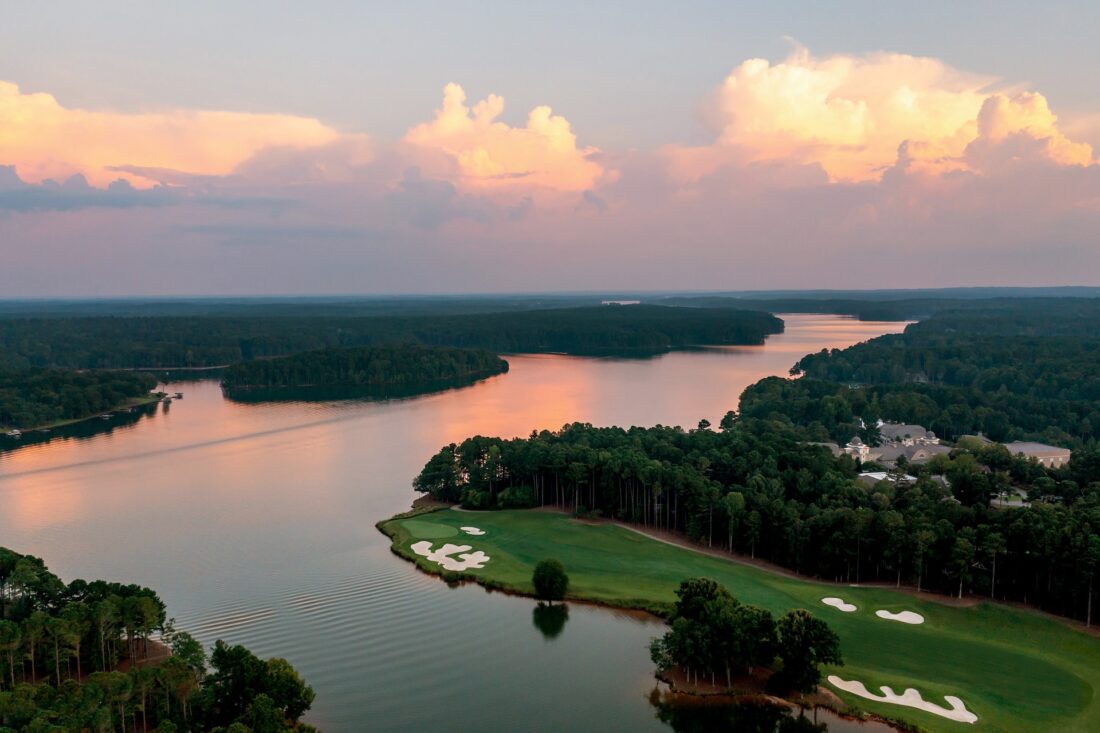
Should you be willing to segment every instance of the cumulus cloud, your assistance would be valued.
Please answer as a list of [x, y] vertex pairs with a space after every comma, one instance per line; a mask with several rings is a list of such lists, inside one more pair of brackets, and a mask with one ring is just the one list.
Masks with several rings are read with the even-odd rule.
[[413, 146], [443, 152], [456, 163], [462, 183], [482, 188], [539, 187], [567, 191], [582, 191], [592, 187], [603, 174], [603, 167], [593, 159], [597, 151], [593, 148], [579, 148], [570, 124], [565, 118], [554, 114], [549, 106], [538, 106], [529, 113], [525, 127], [513, 127], [497, 120], [504, 110], [504, 100], [495, 94], [469, 107], [462, 86], [452, 83], [445, 86], [443, 102], [432, 121], [415, 126], [406, 133], [404, 141]]
[[1061, 165], [1087, 166], [1095, 161], [1091, 146], [1086, 143], [1073, 142], [1058, 129], [1057, 118], [1051, 111], [1046, 100], [1041, 94], [1028, 92], [1010, 96], [999, 94], [993, 95], [985, 100], [977, 118], [978, 135], [967, 146], [964, 157], [978, 169], [988, 170], [993, 167], [1028, 160], [1039, 160]]
[[194, 110], [136, 113], [97, 111], [65, 107], [48, 93], [22, 93], [16, 84], [0, 81], [0, 163], [14, 165], [21, 179], [34, 183], [50, 179], [60, 180], [81, 173], [92, 186], [105, 186], [120, 177], [141, 188], [158, 184], [160, 180], [133, 171], [164, 169], [202, 175], [226, 175], [261, 151], [270, 148], [295, 150], [331, 144], [342, 138], [339, 132], [315, 119], [290, 115]]
[[717, 137], [716, 146], [747, 161], [786, 160], [820, 165], [833, 180], [866, 180], [876, 178], [894, 161], [899, 144], [906, 140], [954, 142], [956, 153], [973, 135], [975, 120], [994, 78], [959, 71], [936, 59], [891, 53], [818, 57], [799, 47], [785, 60], [774, 65], [764, 59], [749, 59], [736, 66], [713, 95], [706, 116]]
[[[1100, 167], [1080, 128], [1063, 125], [1042, 95], [951, 68], [939, 60], [887, 53], [819, 58], [800, 48], [778, 64], [754, 59], [737, 65], [709, 102], [710, 145], [604, 152], [580, 145], [570, 123], [543, 107], [533, 110], [522, 127], [502, 122], [503, 102], [495, 95], [471, 105], [461, 87], [449, 84], [434, 118], [390, 143], [334, 131], [318, 122], [317, 135], [272, 135], [210, 165], [176, 152], [130, 156], [121, 143], [98, 148], [93, 121], [52, 159], [49, 146], [14, 145], [0, 111], [0, 243], [42, 242], [5, 255], [0, 288], [61, 287], [34, 275], [48, 265], [71, 269], [70, 283], [95, 272], [109, 280], [122, 264], [148, 261], [159, 268], [166, 252], [184, 263], [172, 269], [179, 291], [257, 289], [415, 290], [433, 287], [470, 290], [631, 287], [891, 287], [980, 282], [1070, 282], [1100, 268]], [[48, 171], [60, 161], [89, 177], [35, 179], [22, 166]], [[273, 244], [263, 282], [254, 280], [253, 246]], [[181, 144], [186, 153], [216, 140]], [[144, 191], [126, 181], [163, 183]], [[66, 248], [83, 252], [84, 259], [65, 258]], [[80, 143], [91, 145], [91, 153], [71, 153]], [[46, 209], [77, 212], [52, 218]]]
[[775, 185], [804, 185], [817, 167], [831, 183], [877, 181], [892, 167], [936, 175], [963, 170], [978, 172], [1024, 157], [1064, 165], [1088, 165], [1094, 160], [1090, 146], [1072, 141], [1062, 132], [1041, 93], [990, 91], [998, 79], [957, 70], [938, 59], [891, 53], [818, 57], [799, 47], [786, 60], [773, 64], [763, 59], [750, 59], [736, 66], [712, 96], [705, 115], [716, 136], [712, 145], [690, 148], [671, 146], [664, 151], [671, 177], [684, 185], [714, 174], [724, 166], [746, 166], [770, 161], [787, 167], [789, 175], [772, 180]]

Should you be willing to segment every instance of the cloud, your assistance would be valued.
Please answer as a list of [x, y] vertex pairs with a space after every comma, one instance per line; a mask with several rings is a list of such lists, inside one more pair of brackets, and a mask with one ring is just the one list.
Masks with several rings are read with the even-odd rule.
[[351, 183], [369, 174], [367, 170], [375, 158], [375, 147], [366, 135], [344, 135], [332, 142], [310, 147], [298, 147], [291, 145], [266, 147], [234, 167], [233, 174], [247, 180], [284, 184], [329, 183]]
[[[714, 137], [706, 146], [604, 151], [582, 146], [568, 122], [539, 107], [518, 127], [501, 122], [503, 101], [493, 96], [471, 106], [458, 85], [449, 85], [435, 117], [392, 142], [332, 131], [332, 138], [268, 141], [222, 166], [188, 166], [172, 155], [138, 157], [102, 167], [104, 179], [64, 176], [36, 181], [0, 164], [0, 209], [26, 214], [0, 217], [1, 288], [14, 293], [59, 293], [95, 278], [103, 292], [125, 292], [129, 282], [156, 282], [177, 292], [486, 290], [648, 288], [891, 287], [985, 283], [1071, 283], [1100, 270], [1100, 173], [1084, 113], [1070, 132], [1040, 94], [953, 69], [939, 60], [884, 53], [817, 58], [801, 48], [779, 63], [751, 59], [738, 65], [711, 98], [707, 113]], [[258, 280], [255, 257], [262, 245], [264, 266]], [[140, 190], [131, 180], [164, 184]]]
[[1041, 94], [1028, 92], [1011, 96], [996, 94], [986, 99], [977, 117], [978, 136], [967, 145], [964, 156], [975, 168], [983, 170], [1027, 160], [1047, 162], [1060, 165], [1088, 166], [1095, 162], [1091, 145], [1073, 142], [1058, 129], [1056, 116], [1052, 113], [1045, 98]]
[[14, 166], [0, 165], [0, 211], [28, 212], [37, 211], [69, 211], [87, 208], [130, 208], [142, 206], [161, 206], [179, 202], [184, 193], [160, 186], [145, 190], [136, 189], [125, 180], [116, 179], [103, 189], [90, 186], [83, 175], [76, 174], [61, 182], [50, 180], [37, 184], [26, 183], [18, 175]]
[[341, 139], [341, 133], [315, 119], [290, 115], [197, 110], [131, 113], [66, 108], [48, 93], [22, 93], [16, 84], [0, 81], [0, 164], [14, 165], [21, 179], [35, 184], [48, 179], [62, 180], [81, 173], [92, 186], [105, 186], [121, 176], [137, 187], [152, 187], [161, 181], [133, 171], [163, 169], [198, 175], [224, 175], [267, 148], [296, 150], [328, 145]]
[[713, 144], [697, 147], [670, 146], [663, 151], [672, 178], [687, 185], [730, 165], [744, 166], [768, 162], [781, 163], [792, 177], [773, 180], [774, 185], [802, 185], [815, 167], [831, 182], [877, 181], [893, 166], [935, 175], [962, 170], [979, 171], [1024, 157], [1064, 165], [1086, 165], [1093, 161], [1091, 147], [1070, 140], [1057, 128], [1057, 120], [1040, 93], [990, 90], [996, 78], [959, 71], [937, 59], [885, 52], [817, 57], [799, 46], [786, 60], [775, 64], [763, 59], [750, 59], [738, 64], [712, 96], [704, 114], [716, 136]]
[[582, 191], [592, 187], [604, 173], [603, 167], [593, 159], [598, 151], [593, 148], [578, 148], [575, 134], [566, 118], [553, 114], [549, 106], [538, 106], [529, 113], [525, 127], [513, 127], [497, 120], [504, 108], [504, 99], [494, 94], [470, 107], [466, 104], [466, 94], [460, 85], [452, 83], [445, 87], [442, 107], [437, 110], [434, 120], [412, 127], [403, 138], [407, 144], [420, 148], [441, 151], [455, 162], [461, 184], [484, 189], [504, 189], [512, 187], [541, 187], [565, 191]]
[[762, 58], [749, 59], [736, 66], [710, 99], [706, 116], [717, 137], [716, 146], [746, 161], [781, 160], [821, 165], [832, 180], [867, 180], [877, 178], [895, 159], [898, 146], [905, 140], [934, 141], [947, 144], [957, 153], [973, 135], [975, 119], [995, 78], [958, 71], [937, 59], [893, 53], [817, 57], [801, 46], [782, 62], [772, 64]]

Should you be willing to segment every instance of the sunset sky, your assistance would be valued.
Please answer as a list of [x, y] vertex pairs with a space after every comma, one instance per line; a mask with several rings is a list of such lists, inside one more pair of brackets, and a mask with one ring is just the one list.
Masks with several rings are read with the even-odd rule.
[[0, 21], [0, 298], [32, 296], [472, 292], [639, 289], [872, 288], [974, 285], [1100, 285], [1100, 3], [933, 2], [679, 3], [408, 2], [375, 7], [362, 3], [129, 2], [10, 4]]

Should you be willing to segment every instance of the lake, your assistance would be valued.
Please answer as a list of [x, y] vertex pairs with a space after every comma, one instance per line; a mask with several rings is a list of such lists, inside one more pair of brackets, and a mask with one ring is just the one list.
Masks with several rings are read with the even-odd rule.
[[[783, 375], [805, 353], [846, 346], [905, 327], [903, 323], [860, 322], [842, 316], [785, 315], [786, 331], [761, 346], [682, 351], [644, 360], [533, 355], [509, 356], [510, 372], [465, 388], [409, 399], [378, 402], [242, 404], [224, 400], [217, 381], [179, 382], [164, 388], [185, 396], [152, 414], [89, 437], [56, 439], [0, 453], [0, 545], [41, 557], [66, 581], [79, 577], [142, 583], [157, 590], [180, 626], [208, 644], [219, 638], [246, 645], [262, 656], [285, 656], [318, 692], [309, 720], [328, 733], [359, 731], [669, 731], [646, 697], [655, 686], [646, 645], [664, 627], [647, 618], [573, 603], [561, 630], [536, 623], [534, 601], [490, 593], [473, 586], [451, 588], [393, 555], [374, 523], [406, 509], [415, 497], [409, 482], [439, 447], [475, 434], [517, 436], [575, 421], [604, 425], [695, 425], [704, 417], [716, 424], [746, 386], [768, 375]], [[867, 730], [853, 724], [836, 723], [829, 730]]]

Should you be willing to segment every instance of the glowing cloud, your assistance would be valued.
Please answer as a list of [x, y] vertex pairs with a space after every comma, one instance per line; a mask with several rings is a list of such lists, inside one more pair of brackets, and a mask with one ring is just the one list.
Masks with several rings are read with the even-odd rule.
[[493, 94], [470, 108], [466, 102], [466, 94], [460, 85], [452, 83], [445, 87], [442, 107], [438, 109], [434, 121], [413, 127], [405, 136], [405, 142], [422, 148], [442, 151], [457, 163], [461, 182], [480, 187], [537, 186], [566, 191], [581, 191], [591, 188], [604, 172], [602, 166], [590, 159], [597, 151], [593, 148], [579, 148], [569, 122], [561, 116], [553, 115], [550, 106], [538, 106], [530, 112], [525, 127], [512, 127], [497, 120], [504, 108], [504, 99]]
[[899, 144], [906, 140], [949, 142], [956, 155], [974, 135], [976, 117], [987, 95], [982, 92], [994, 79], [957, 71], [937, 59], [878, 52], [864, 56], [837, 55], [819, 59], [800, 47], [786, 61], [773, 65], [763, 59], [748, 59], [733, 70], [715, 94], [710, 116], [721, 146], [739, 149], [748, 161], [785, 159], [822, 165], [832, 179], [866, 180], [875, 178], [895, 160]]
[[0, 81], [0, 164], [14, 165], [21, 179], [32, 184], [48, 179], [62, 180], [81, 173], [91, 185], [101, 187], [121, 177], [139, 187], [149, 187], [159, 181], [136, 169], [178, 171], [201, 175], [224, 175], [266, 148], [300, 149], [335, 143], [341, 134], [315, 119], [287, 115], [185, 110], [133, 114], [66, 108], [48, 93], [23, 94], [13, 83]]
[[817, 57], [800, 47], [782, 62], [773, 65], [764, 59], [750, 59], [737, 66], [713, 95], [707, 117], [717, 137], [713, 145], [697, 148], [670, 147], [664, 151], [671, 176], [680, 183], [696, 181], [729, 164], [781, 163], [793, 170], [804, 166], [821, 168], [832, 182], [877, 180], [896, 164], [909, 171], [935, 174], [962, 169], [980, 172], [989, 166], [1024, 157], [1065, 165], [1088, 165], [1093, 159], [1090, 146], [1073, 142], [1060, 132], [1045, 99], [1038, 93], [1005, 94], [986, 91], [996, 79], [959, 71], [937, 59], [890, 53]]
[[1057, 118], [1051, 111], [1045, 98], [1039, 93], [1022, 93], [1011, 97], [1001, 94], [992, 95], [984, 102], [977, 119], [978, 137], [967, 146], [966, 158], [986, 167], [996, 163], [1014, 162], [1028, 158], [1038, 158], [1062, 165], [1089, 165], [1095, 161], [1091, 145], [1070, 141], [1057, 127]]

